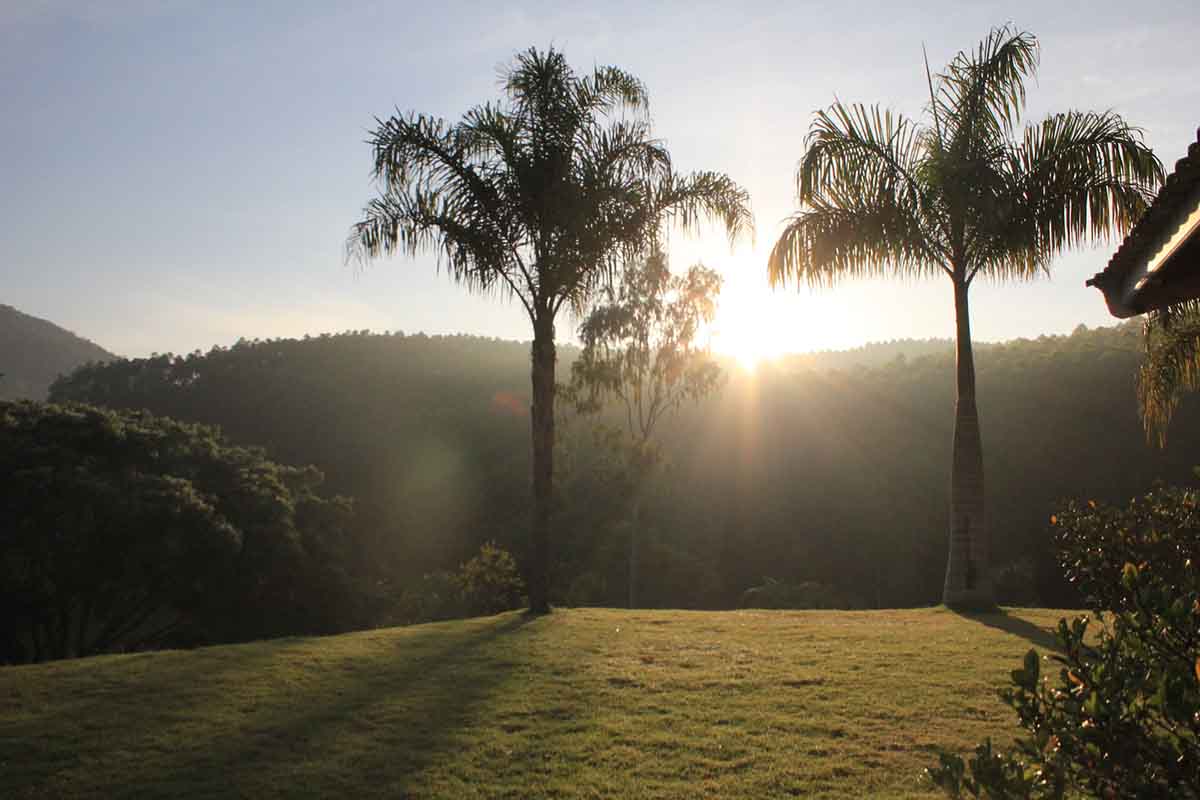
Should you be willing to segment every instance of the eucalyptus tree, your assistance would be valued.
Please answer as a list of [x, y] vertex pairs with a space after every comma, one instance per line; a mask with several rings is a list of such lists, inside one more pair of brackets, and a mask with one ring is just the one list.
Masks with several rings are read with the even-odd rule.
[[974, 50], [959, 52], [940, 75], [926, 74], [930, 100], [923, 124], [878, 106], [837, 103], [815, 114], [796, 175], [799, 211], [791, 217], [769, 256], [768, 271], [773, 286], [795, 281], [823, 287], [848, 278], [945, 276], [952, 283], [956, 320], [957, 392], [951, 484], [949, 556], [943, 598], [949, 606], [994, 606], [988, 570], [982, 446], [977, 409], [968, 299], [974, 280], [1027, 280], [1048, 272], [1054, 258], [1068, 247], [1126, 230], [1146, 206], [1164, 171], [1135, 128], [1114, 112], [1067, 111], [1021, 127], [1027, 79], [1035, 74], [1040, 48], [1034, 35], [1007, 27], [994, 29]]
[[581, 412], [599, 412], [608, 400], [615, 400], [623, 424], [619, 430], [609, 429], [606, 439], [623, 460], [630, 483], [631, 514], [628, 565], [628, 606], [633, 609], [637, 601], [638, 544], [642, 492], [663, 455], [654, 434], [661, 421], [685, 402], [699, 400], [717, 388], [722, 376], [720, 367], [700, 339], [704, 326], [713, 321], [722, 280], [717, 272], [697, 264], [681, 275], [672, 275], [665, 254], [656, 250], [643, 260], [632, 261], [625, 267], [619, 286], [608, 290], [580, 327], [581, 353], [573, 364], [569, 392]]
[[395, 253], [432, 253], [452, 277], [472, 291], [516, 298], [532, 324], [531, 411], [533, 514], [529, 587], [531, 611], [549, 611], [549, 557], [553, 478], [556, 318], [564, 308], [581, 315], [597, 289], [610, 281], [622, 260], [644, 250], [672, 224], [689, 232], [708, 219], [722, 223], [732, 241], [753, 229], [747, 193], [726, 175], [711, 172], [677, 173], [663, 144], [652, 137], [646, 88], [636, 77], [616, 67], [599, 67], [586, 74], [575, 73], [558, 50], [521, 52], [502, 76], [503, 99], [471, 108], [456, 124], [420, 113], [399, 113], [379, 122], [370, 137], [378, 195], [369, 201], [348, 239], [348, 257], [363, 261]]

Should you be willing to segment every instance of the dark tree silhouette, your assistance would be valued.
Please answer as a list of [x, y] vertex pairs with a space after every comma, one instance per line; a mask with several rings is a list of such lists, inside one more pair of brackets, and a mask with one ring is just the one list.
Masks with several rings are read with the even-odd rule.
[[1034, 35], [1004, 27], [993, 30], [973, 52], [960, 52], [940, 75], [929, 77], [929, 124], [922, 125], [876, 106], [834, 104], [815, 116], [797, 174], [799, 211], [790, 221], [770, 254], [768, 271], [774, 286], [793, 280], [824, 286], [847, 278], [891, 275], [915, 277], [946, 275], [954, 288], [957, 351], [956, 406], [951, 484], [950, 548], [943, 597], [946, 605], [988, 607], [994, 604], [989, 572], [989, 540], [984, 513], [984, 474], [968, 301], [974, 279], [1027, 280], [1047, 271], [1056, 255], [1085, 239], [1125, 232], [1145, 207], [1164, 174], [1160, 162], [1142, 142], [1141, 133], [1113, 112], [1064, 112], [1017, 130], [1025, 102], [1025, 82], [1036, 70], [1040, 50]]
[[670, 222], [690, 231], [706, 218], [719, 219], [732, 239], [753, 228], [747, 193], [724, 175], [708, 172], [678, 175], [663, 144], [651, 137], [645, 87], [634, 76], [614, 67], [598, 67], [588, 75], [578, 76], [560, 52], [531, 49], [519, 55], [503, 77], [504, 100], [475, 107], [455, 124], [417, 113], [401, 114], [380, 121], [371, 138], [379, 196], [369, 202], [349, 238], [349, 254], [364, 260], [396, 253], [434, 252], [452, 277], [475, 292], [498, 292], [518, 299], [533, 326], [531, 431], [533, 496], [532, 555], [528, 578], [531, 609], [541, 614], [549, 610], [549, 557], [553, 477], [555, 375], [555, 320], [565, 306], [581, 313], [597, 288], [609, 280], [622, 260], [647, 249]]

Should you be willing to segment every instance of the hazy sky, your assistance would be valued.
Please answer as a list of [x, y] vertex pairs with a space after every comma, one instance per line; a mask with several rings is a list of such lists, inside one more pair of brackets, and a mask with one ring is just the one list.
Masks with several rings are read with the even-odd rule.
[[[847, 284], [823, 292], [766, 290], [765, 255], [793, 204], [793, 173], [813, 111], [833, 100], [880, 102], [916, 117], [923, 109], [922, 42], [935, 70], [998, 24], [1010, 21], [1040, 36], [1043, 65], [1030, 93], [1029, 120], [1064, 108], [1114, 109], [1139, 126], [1168, 167], [1183, 155], [1200, 122], [1195, 46], [1200, 39], [1200, 4], [1194, 2], [879, 3], [703, 2], [666, 3], [236, 2], [125, 0], [0, 0], [0, 302], [54, 321], [124, 355], [204, 349], [238, 339], [360, 329], [471, 333], [528, 340], [528, 324], [517, 305], [472, 296], [435, 270], [433, 259], [384, 261], [358, 273], [341, 261], [346, 231], [372, 192], [365, 136], [374, 119], [398, 107], [456, 119], [473, 104], [498, 97], [496, 72], [518, 49], [555, 44], [577, 67], [616, 64], [641, 77], [649, 87], [656, 133], [665, 139], [679, 168], [724, 170], [750, 190], [758, 223], [758, 244], [731, 252], [721, 236], [672, 243], [676, 268], [701, 259], [727, 276], [722, 334], [727, 341], [772, 335], [786, 349], [844, 347], [880, 339], [953, 335], [949, 282]], [[995, 340], [1111, 323], [1099, 293], [1082, 282], [1106, 263], [1112, 244], [1062, 258], [1048, 280], [973, 291], [975, 338]]]

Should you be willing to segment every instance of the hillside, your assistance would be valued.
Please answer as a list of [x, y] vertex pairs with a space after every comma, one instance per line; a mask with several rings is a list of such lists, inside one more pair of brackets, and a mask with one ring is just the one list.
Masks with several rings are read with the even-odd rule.
[[57, 378], [88, 362], [103, 362], [112, 360], [115, 356], [94, 343], [60, 327], [49, 321], [25, 314], [10, 306], [0, 304], [0, 376], [0, 400], [26, 399], [45, 400], [51, 383]]
[[1031, 645], [1044, 652], [1048, 628], [1064, 613], [1037, 609], [968, 618], [942, 609], [876, 612], [630, 612], [580, 608], [530, 620], [518, 614], [314, 639], [286, 639], [236, 646], [106, 657], [0, 670], [0, 795], [9, 798], [325, 797], [498, 798], [642, 797], [646, 798], [935, 797], [919, 776], [941, 747], [964, 753], [988, 735], [1003, 744], [1017, 733], [1014, 714], [995, 695]]
[[[685, 409], [661, 431], [669, 462], [646, 493], [642, 517], [646, 532], [640, 591], [644, 604], [660, 607], [729, 608], [764, 577], [831, 584], [857, 607], [893, 607], [937, 603], [944, 574], [954, 393], [954, 354], [895, 357], [906, 352], [889, 345], [887, 363], [873, 368], [823, 369], [787, 361], [750, 373], [733, 366], [721, 394]], [[454, 569], [490, 539], [524, 558], [529, 508], [529, 357], [527, 344], [472, 337], [350, 333], [293, 340], [246, 341], [205, 354], [123, 361], [77, 373], [55, 387], [55, 396], [216, 424], [237, 442], [262, 445], [281, 463], [315, 464], [326, 473], [330, 490], [357, 498], [361, 573], [401, 590], [437, 569]], [[1023, 605], [1068, 606], [1079, 603], [1057, 569], [1046, 521], [1068, 497], [1125, 502], [1157, 480], [1191, 482], [1200, 422], [1196, 398], [1187, 399], [1177, 415], [1166, 451], [1147, 446], [1132, 393], [1141, 347], [1137, 326], [1123, 325], [981, 347], [977, 361], [990, 521], [1003, 602]], [[557, 599], [579, 605], [620, 605], [626, 592], [627, 494], [592, 433], [592, 420], [576, 419], [563, 409], [557, 469], [561, 500], [554, 543]], [[560, 380], [568, 376], [572, 350], [560, 351]]]

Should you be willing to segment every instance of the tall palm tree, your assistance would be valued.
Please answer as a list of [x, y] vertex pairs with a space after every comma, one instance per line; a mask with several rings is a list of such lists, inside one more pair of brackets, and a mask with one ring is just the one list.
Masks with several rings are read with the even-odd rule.
[[876, 106], [834, 104], [815, 115], [797, 172], [799, 211], [791, 217], [770, 255], [768, 269], [772, 286], [795, 280], [822, 287], [847, 278], [888, 276], [921, 277], [944, 275], [953, 285], [956, 325], [957, 394], [951, 484], [949, 557], [942, 600], [949, 606], [986, 608], [995, 605], [988, 570], [988, 540], [984, 512], [984, 477], [968, 304], [969, 290], [976, 278], [1025, 281], [1045, 272], [1065, 248], [1115, 232], [1123, 234], [1148, 203], [1163, 174], [1162, 165], [1142, 142], [1141, 132], [1112, 112], [1067, 111], [1019, 129], [1026, 98], [1025, 82], [1036, 70], [1040, 50], [1035, 36], [1006, 26], [995, 29], [971, 52], [960, 52], [938, 76], [926, 72], [930, 98], [925, 125]]
[[364, 261], [393, 253], [433, 253], [452, 278], [473, 291], [516, 297], [533, 327], [531, 428], [533, 506], [532, 555], [527, 569], [531, 611], [549, 611], [549, 551], [553, 480], [556, 315], [565, 307], [580, 314], [596, 289], [611, 280], [622, 261], [649, 247], [670, 223], [689, 231], [708, 218], [721, 221], [732, 241], [753, 229], [747, 193], [725, 175], [709, 172], [676, 174], [665, 146], [651, 137], [645, 86], [632, 75], [614, 67], [600, 67], [585, 75], [576, 75], [560, 52], [531, 49], [520, 54], [502, 77], [504, 99], [472, 108], [455, 124], [418, 113], [398, 114], [379, 122], [370, 139], [379, 194], [365, 206], [363, 219], [353, 226], [348, 242], [348, 257]]

